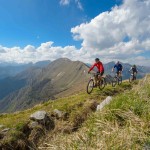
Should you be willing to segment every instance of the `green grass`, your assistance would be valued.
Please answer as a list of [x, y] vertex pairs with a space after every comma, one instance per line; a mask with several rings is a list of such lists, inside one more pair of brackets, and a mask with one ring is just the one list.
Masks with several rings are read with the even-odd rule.
[[50, 113], [55, 109], [56, 109], [70, 113], [72, 110], [76, 110], [80, 111], [78, 105], [78, 104], [83, 103], [84, 103], [87, 101], [93, 100], [93, 99], [98, 101], [99, 102], [103, 100], [107, 95], [114, 95], [114, 94], [123, 92], [126, 88], [131, 87], [132, 86], [128, 83], [123, 83], [123, 85], [119, 86], [115, 87], [117, 88], [112, 88], [111, 86], [107, 86], [104, 90], [100, 91], [99, 89], [94, 89], [94, 92], [90, 95], [84, 92], [84, 93], [75, 94], [75, 95], [63, 98], [53, 101], [51, 100], [42, 104], [40, 104], [32, 108], [27, 110], [14, 113], [7, 114], [3, 115], [0, 115], [0, 124], [2, 124], [6, 126], [7, 127], [12, 128], [16, 126], [20, 122], [24, 122], [28, 121], [30, 115], [36, 111], [40, 110], [44, 110]]
[[[101, 111], [100, 112], [92, 113], [79, 131], [70, 135], [66, 135], [62, 134], [57, 136], [53, 144], [53, 148], [57, 149], [60, 147], [63, 149], [73, 149], [78, 150], [83, 149], [100, 150], [98, 149], [120, 150], [126, 150], [131, 149], [135, 150], [147, 148], [150, 149], [150, 98], [149, 100], [150, 92], [150, 77], [148, 77], [145, 83], [142, 80], [139, 84], [134, 86], [133, 90], [125, 91], [122, 93], [118, 94], [114, 97], [112, 102]], [[120, 89], [125, 88], [130, 85], [126, 83], [119, 87]], [[111, 94], [112, 89], [109, 91]], [[108, 91], [106, 90], [104, 93]]]
[[[145, 104], [141, 103], [138, 106], [137, 102], [132, 101], [130, 100], [137, 96], [133, 94], [130, 91], [133, 85], [129, 84], [128, 82], [124, 82], [123, 84], [114, 88], [110, 85], [106, 86], [104, 90], [100, 91], [99, 89], [94, 89], [94, 92], [90, 95], [83, 93], [76, 94], [68, 97], [57, 99], [59, 100], [45, 102], [36, 106], [31, 109], [10, 114], [0, 115], [0, 124], [13, 129], [9, 132], [10, 136], [5, 142], [7, 143], [11, 141], [16, 140], [22, 136], [22, 130], [29, 120], [30, 115], [35, 112], [39, 110], [44, 110], [49, 114], [55, 109], [56, 109], [69, 113], [69, 118], [67, 122], [69, 124], [75, 125], [81, 127], [83, 122], [86, 121], [80, 131], [75, 133], [79, 134], [77, 136], [71, 133], [71, 138], [66, 135], [59, 134], [54, 138], [56, 138], [53, 142], [54, 144], [56, 139], [56, 141], [58, 146], [64, 143], [64, 137], [71, 141], [68, 143], [66, 140], [66, 145], [63, 145], [64, 147], [69, 148], [78, 149], [80, 146], [84, 148], [87, 147], [95, 148], [99, 146], [97, 146], [97, 141], [100, 137], [98, 136], [104, 135], [101, 133], [103, 128], [106, 127], [110, 130], [107, 126], [107, 123], [112, 129], [116, 121], [126, 124], [126, 120], [124, 123], [124, 114], [121, 116], [117, 116], [119, 110], [123, 111], [130, 110], [134, 112], [139, 115], [144, 116], [148, 119], [144, 112], [141, 110], [142, 108], [149, 109], [149, 107], [146, 108]], [[113, 101], [110, 105], [106, 107], [105, 111], [102, 113], [93, 113], [90, 108], [93, 102], [99, 103], [107, 97], [107, 96], [111, 96], [115, 97]], [[99, 127], [96, 122], [99, 120], [104, 123], [103, 127]], [[105, 145], [108, 141], [109, 144], [109, 140], [105, 141]], [[115, 136], [110, 137], [113, 139]], [[63, 124], [61, 121], [60, 125]], [[99, 134], [96, 135], [97, 131]], [[117, 137], [117, 134], [114, 135]], [[59, 141], [57, 141], [58, 137]]]
[[55, 101], [51, 101], [51, 100], [45, 103], [41, 104], [40, 104], [36, 106], [31, 109], [10, 114], [0, 115], [0, 124], [2, 124], [6, 126], [7, 127], [12, 128], [18, 125], [18, 123], [22, 122], [26, 122], [29, 119], [30, 115], [36, 111], [40, 110], [44, 110], [48, 112], [52, 112], [54, 109], [58, 109], [67, 112], [71, 111], [70, 110], [73, 106], [78, 104], [78, 103], [86, 101], [87, 98], [89, 98], [89, 96], [85, 94], [86, 93], [80, 93], [82, 94], [72, 96], [70, 97], [59, 99]]

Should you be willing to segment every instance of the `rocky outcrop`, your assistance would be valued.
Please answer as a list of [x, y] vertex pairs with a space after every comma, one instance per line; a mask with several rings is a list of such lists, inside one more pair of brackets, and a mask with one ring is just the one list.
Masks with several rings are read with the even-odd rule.
[[31, 120], [29, 124], [28, 125], [31, 131], [30, 135], [29, 136], [29, 141], [30, 141], [35, 144], [36, 143], [38, 142], [39, 138], [45, 134], [46, 132], [46, 130], [53, 130], [55, 126], [54, 122], [51, 117], [46, 113], [48, 112], [42, 111], [38, 111], [30, 115], [30, 120]]
[[[17, 133], [16, 130], [16, 129], [5, 128], [1, 130], [0, 135], [0, 149], [9, 150], [10, 147], [12, 147], [12, 149], [26, 150], [31, 149], [28, 147], [33, 147], [31, 148], [36, 149], [36, 146], [40, 138], [45, 135], [47, 131], [53, 130], [55, 126], [55, 124], [53, 120], [49, 114], [47, 112], [43, 111], [38, 111], [30, 115], [29, 120], [30, 118], [30, 121], [23, 125], [22, 129], [18, 130]], [[5, 141], [5, 139], [10, 139], [11, 135], [11, 131], [12, 132], [16, 132], [15, 135], [16, 134], [21, 134], [17, 140], [14, 140], [14, 138], [8, 143], [2, 141]], [[1, 129], [2, 128], [5, 126], [1, 125]], [[22, 144], [23, 143], [25, 144]]]
[[67, 120], [69, 115], [68, 113], [61, 111], [57, 109], [54, 109], [54, 110], [51, 115], [51, 116], [56, 118], [57, 119]]
[[51, 118], [50, 115], [49, 115], [44, 111], [39, 111], [35, 112], [35, 113], [30, 115], [30, 119], [32, 122], [31, 121], [30, 126], [33, 126], [31, 127], [35, 126], [35, 127], [39, 125], [40, 125], [47, 129], [48, 130], [55, 128], [54, 127], [54, 122]]
[[45, 121], [46, 120], [47, 114], [45, 111], [39, 111], [35, 112], [35, 113], [30, 115], [30, 119], [36, 121]]

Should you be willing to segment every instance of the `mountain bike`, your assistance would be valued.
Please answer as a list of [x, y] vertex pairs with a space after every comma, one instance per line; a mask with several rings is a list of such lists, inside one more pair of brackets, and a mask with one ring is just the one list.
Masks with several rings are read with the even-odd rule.
[[[89, 81], [87, 85], [87, 93], [90, 94], [92, 93], [93, 89], [99, 87], [100, 90], [104, 89], [106, 85], [106, 81], [104, 77], [103, 77], [98, 73], [89, 73], [93, 76], [91, 76]], [[101, 76], [97, 84], [97, 86], [95, 86], [95, 78], [97, 75], [99, 79], [99, 76]]]
[[120, 71], [118, 74], [117, 72], [113, 78], [112, 83], [113, 88], [114, 87], [118, 84], [119, 86], [122, 82], [122, 76]]
[[130, 83], [136, 80], [136, 74], [138, 73], [134, 72], [135, 73], [131, 72], [129, 73], [131, 73], [129, 79], [129, 81]]

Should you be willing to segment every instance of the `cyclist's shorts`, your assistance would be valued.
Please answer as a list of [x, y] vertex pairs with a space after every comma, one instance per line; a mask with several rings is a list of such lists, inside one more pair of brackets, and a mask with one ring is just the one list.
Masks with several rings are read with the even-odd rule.
[[100, 72], [102, 73], [98, 72], [97, 73], [98, 75], [99, 73], [102, 77], [104, 73], [104, 71]]
[[118, 70], [116, 73], [118, 76], [121, 71], [122, 73], [122, 70]]
[[136, 75], [137, 73], [137, 71], [132, 71], [132, 74]]

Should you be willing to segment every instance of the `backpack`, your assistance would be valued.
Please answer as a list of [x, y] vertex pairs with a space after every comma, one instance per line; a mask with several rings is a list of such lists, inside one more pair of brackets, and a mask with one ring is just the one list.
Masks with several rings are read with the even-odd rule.
[[137, 68], [136, 67], [132, 67], [132, 71], [135, 72], [137, 72]]

